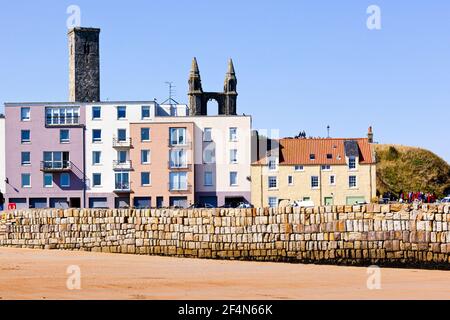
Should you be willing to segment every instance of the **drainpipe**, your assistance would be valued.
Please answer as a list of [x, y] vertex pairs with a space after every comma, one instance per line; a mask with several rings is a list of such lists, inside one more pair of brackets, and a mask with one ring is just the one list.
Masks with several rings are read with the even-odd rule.
[[82, 127], [83, 134], [82, 137], [83, 149], [82, 153], [83, 159], [83, 173], [82, 171], [83, 177], [83, 208], [86, 208], [86, 127], [84, 124]]

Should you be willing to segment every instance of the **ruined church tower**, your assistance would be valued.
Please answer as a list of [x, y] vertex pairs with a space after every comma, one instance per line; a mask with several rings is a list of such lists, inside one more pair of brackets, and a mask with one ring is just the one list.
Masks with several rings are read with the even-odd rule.
[[76, 27], [68, 31], [69, 49], [69, 102], [100, 102], [100, 67], [99, 44], [99, 39], [100, 29], [94, 28], [84, 28]]

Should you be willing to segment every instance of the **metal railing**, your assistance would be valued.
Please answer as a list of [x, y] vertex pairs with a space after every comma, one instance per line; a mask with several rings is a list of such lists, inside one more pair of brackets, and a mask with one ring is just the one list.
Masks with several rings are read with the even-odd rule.
[[132, 168], [132, 161], [130, 160], [123, 161], [115, 160], [113, 162], [113, 169], [116, 170], [131, 170]]
[[175, 141], [174, 141], [170, 139], [168, 141], [168, 146], [172, 148], [187, 148], [191, 149], [192, 147], [192, 142], [187, 140], [183, 142]]
[[173, 193], [187, 193], [191, 191], [192, 187], [190, 184], [182, 185], [176, 185], [169, 183], [168, 186], [168, 190]]
[[113, 147], [116, 148], [127, 148], [131, 147], [132, 143], [132, 139], [131, 138], [121, 139], [116, 138], [118, 137], [113, 137]]
[[114, 191], [117, 192], [129, 192], [131, 191], [131, 187], [129, 182], [127, 183], [122, 183], [116, 182]]
[[61, 160], [63, 161], [41, 161], [40, 166], [40, 170], [46, 172], [51, 172], [66, 171], [70, 171], [72, 167], [72, 163], [70, 161], [66, 160]]
[[169, 161], [168, 164], [168, 169], [174, 170], [191, 171], [192, 169], [192, 164], [184, 163], [176, 163], [172, 161]]

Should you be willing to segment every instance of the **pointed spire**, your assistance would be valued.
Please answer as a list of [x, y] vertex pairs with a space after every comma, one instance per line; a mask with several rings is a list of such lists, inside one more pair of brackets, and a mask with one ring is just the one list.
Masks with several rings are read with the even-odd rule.
[[191, 74], [199, 74], [199, 71], [198, 64], [195, 56], [192, 61], [191, 70]]
[[235, 73], [235, 71], [232, 59], [230, 58], [228, 62], [228, 71], [227, 73], [231, 75], [234, 75]]

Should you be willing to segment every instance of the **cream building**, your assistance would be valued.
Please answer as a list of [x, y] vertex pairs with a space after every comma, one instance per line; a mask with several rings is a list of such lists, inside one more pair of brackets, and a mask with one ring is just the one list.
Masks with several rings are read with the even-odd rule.
[[271, 207], [287, 205], [293, 201], [312, 201], [315, 206], [324, 205], [340, 205], [370, 202], [372, 198], [376, 196], [376, 167], [375, 158], [371, 143], [366, 138], [346, 139], [285, 138], [274, 142], [279, 142], [259, 160], [252, 164], [252, 203], [257, 207]]

